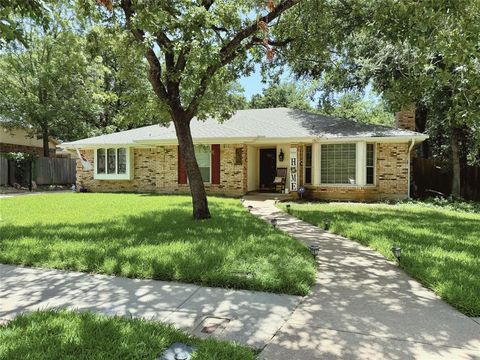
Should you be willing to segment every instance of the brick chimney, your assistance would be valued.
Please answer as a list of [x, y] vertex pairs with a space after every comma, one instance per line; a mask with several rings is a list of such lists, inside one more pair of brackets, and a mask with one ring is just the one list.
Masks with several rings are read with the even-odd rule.
[[416, 131], [415, 118], [415, 107], [414, 105], [410, 105], [408, 106], [404, 106], [400, 111], [395, 114], [395, 123], [397, 128], [402, 129], [413, 131]]

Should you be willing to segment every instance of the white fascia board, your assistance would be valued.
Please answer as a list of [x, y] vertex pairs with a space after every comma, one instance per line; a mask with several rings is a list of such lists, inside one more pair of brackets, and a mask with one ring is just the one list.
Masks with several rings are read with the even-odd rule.
[[109, 143], [100, 143], [96, 144], [62, 144], [64, 149], [67, 150], [72, 149], [70, 150], [81, 149], [88, 150], [88, 149], [109, 148], [117, 148], [121, 147], [125, 148], [129, 148], [146, 147], [139, 145], [130, 143], [124, 144], [126, 143], [115, 143], [117, 144]]
[[317, 142], [324, 143], [335, 143], [356, 142], [363, 141], [367, 142], [384, 143], [397, 143], [402, 142], [408, 143], [413, 139], [417, 142], [423, 141], [429, 138], [429, 135], [417, 135], [413, 136], [407, 135], [403, 136], [381, 137], [333, 137], [329, 138], [323, 137], [318, 138]]
[[[290, 143], [312, 143], [316, 138], [313, 137], [309, 138], [300, 137], [284, 138], [271, 138], [261, 136], [257, 137], [252, 137], [218, 138], [194, 138], [193, 141], [194, 144], [236, 144], [240, 143], [253, 144], [267, 144]], [[138, 140], [134, 141], [135, 144], [154, 145], [177, 145], [179, 141], [171, 139], [167, 140], [155, 139], [149, 140]]]
[[[418, 143], [428, 139], [429, 135], [419, 134], [414, 136], [408, 135], [385, 137], [329, 137], [290, 137], [286, 138], [282, 137], [265, 137], [261, 136], [255, 137], [216, 138], [197, 138], [192, 140], [196, 144], [236, 144], [240, 143], [253, 144], [268, 144], [291, 143], [299, 144], [318, 143], [334, 143], [357, 142], [361, 141], [372, 142], [394, 143], [403, 142], [409, 142], [413, 139]], [[177, 139], [147, 139], [145, 140], [134, 140], [128, 143], [85, 143], [83, 144], [63, 143], [56, 148], [69, 149], [92, 149], [112, 147], [150, 147], [154, 145], [178, 145]]]

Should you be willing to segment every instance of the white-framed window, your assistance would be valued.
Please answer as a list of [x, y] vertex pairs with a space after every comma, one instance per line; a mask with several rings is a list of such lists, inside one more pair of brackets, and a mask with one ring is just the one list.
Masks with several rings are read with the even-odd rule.
[[373, 185], [375, 182], [375, 144], [371, 143], [367, 143], [366, 146], [366, 184], [369, 185]]
[[110, 147], [106, 148], [99, 148], [95, 150], [94, 178], [101, 180], [131, 180], [132, 176], [131, 165], [131, 149], [124, 147]]
[[204, 183], [211, 183], [211, 145], [195, 145], [194, 147], [195, 151], [195, 155], [202, 177]]
[[356, 184], [356, 143], [347, 143], [343, 144], [321, 144], [321, 165], [320, 180], [322, 184]]

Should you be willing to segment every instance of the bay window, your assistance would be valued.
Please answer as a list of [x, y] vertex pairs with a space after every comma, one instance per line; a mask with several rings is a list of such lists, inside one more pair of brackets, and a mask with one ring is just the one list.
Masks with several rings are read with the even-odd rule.
[[111, 147], [109, 148], [100, 148], [95, 150], [95, 167], [94, 178], [101, 180], [130, 180], [132, 173], [130, 169], [130, 149], [123, 147]]

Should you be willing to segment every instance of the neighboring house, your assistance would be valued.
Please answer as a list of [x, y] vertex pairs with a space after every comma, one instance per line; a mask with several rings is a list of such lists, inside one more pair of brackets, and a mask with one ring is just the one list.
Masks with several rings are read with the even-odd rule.
[[[2, 126], [0, 126], [0, 153], [7, 152], [22, 152], [31, 153], [39, 156], [43, 156], [43, 144], [42, 139], [37, 138], [37, 136], [22, 128], [13, 128], [13, 129]], [[49, 148], [50, 156], [68, 156], [68, 154], [56, 150], [56, 147], [61, 143], [53, 139], [49, 139]]]
[[[211, 194], [242, 195], [248, 192], [274, 190], [273, 183], [279, 169], [287, 169], [286, 190], [294, 193], [301, 187], [305, 188], [307, 196], [330, 200], [352, 200], [371, 201], [387, 199], [402, 199], [409, 196], [410, 163], [412, 148], [428, 137], [414, 131], [414, 114], [410, 111], [400, 112], [397, 117], [398, 128], [361, 124], [348, 120], [323, 116], [286, 108], [239, 110], [223, 124], [211, 119], [204, 121], [191, 120], [191, 130], [196, 149], [197, 159], [205, 183], [206, 191]], [[78, 148], [93, 165], [93, 170], [85, 171], [77, 160], [77, 185], [83, 185], [88, 191], [101, 192], [125, 191], [171, 193], [189, 191], [185, 169], [180, 158], [174, 126], [170, 124], [166, 126], [154, 125], [62, 144], [63, 148], [73, 151]]]

